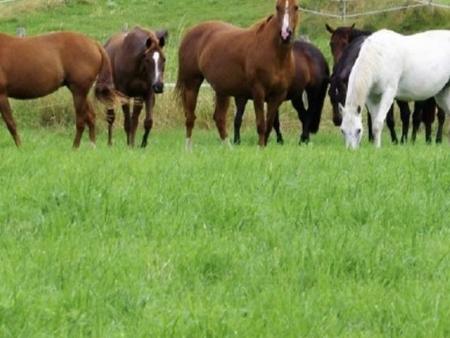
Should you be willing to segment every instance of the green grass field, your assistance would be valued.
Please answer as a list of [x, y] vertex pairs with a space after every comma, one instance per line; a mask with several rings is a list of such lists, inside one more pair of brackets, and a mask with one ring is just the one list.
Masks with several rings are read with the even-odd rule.
[[[283, 106], [281, 119], [286, 141], [284, 147], [271, 142], [265, 150], [258, 149], [251, 108], [247, 114], [242, 145], [231, 149], [221, 145], [211, 117], [212, 103], [211, 91], [202, 90], [192, 153], [184, 151], [183, 116], [169, 91], [158, 99], [154, 127], [147, 150], [126, 148], [120, 122], [116, 123], [114, 147], [107, 147], [103, 116], [98, 105], [98, 147], [92, 150], [85, 133], [80, 151], [71, 150], [74, 133], [73, 112], [64, 90], [40, 101], [12, 102], [24, 146], [16, 150], [6, 128], [0, 128], [0, 337], [434, 337], [450, 337], [450, 150], [446, 138], [443, 145], [425, 145], [422, 133], [416, 145], [393, 146], [385, 136], [382, 150], [376, 150], [365, 140], [359, 152], [346, 151], [339, 131], [331, 125], [329, 104], [324, 111], [321, 130], [309, 146], [298, 146], [298, 122], [290, 105]], [[167, 51], [169, 59], [167, 79], [172, 82], [176, 73], [176, 49], [182, 30], [196, 22], [212, 18], [247, 25], [271, 12], [272, 1], [165, 0], [161, 1], [66, 1], [66, 5], [48, 6], [37, 0], [4, 13], [0, 4], [0, 31], [12, 33], [21, 25], [31, 34], [62, 29], [79, 30], [101, 40], [127, 23], [169, 28], [172, 36]], [[365, 27], [391, 27], [406, 31], [448, 26], [448, 12], [424, 10], [370, 18], [357, 23]], [[300, 32], [309, 36], [328, 55], [327, 34], [323, 29], [324, 20], [304, 15]]]
[[288, 134], [286, 146], [271, 145], [263, 151], [257, 149], [255, 132], [244, 133], [244, 144], [231, 150], [221, 145], [214, 132], [196, 131], [194, 153], [184, 152], [182, 130], [155, 131], [147, 151], [127, 149], [121, 132], [113, 148], [107, 148], [104, 134], [100, 134], [99, 147], [93, 151], [85, 141], [80, 151], [70, 151], [72, 131], [24, 130], [25, 147], [16, 151], [5, 132], [0, 133], [0, 183], [3, 191], [0, 197], [0, 336], [5, 337], [169, 337], [262, 337], [332, 336], [353, 337], [446, 337], [450, 335], [449, 262], [450, 172], [446, 169], [450, 160], [448, 145], [386, 146], [378, 152], [367, 144], [358, 152], [345, 151], [337, 134], [319, 135], [311, 146], [298, 147], [296, 134]]

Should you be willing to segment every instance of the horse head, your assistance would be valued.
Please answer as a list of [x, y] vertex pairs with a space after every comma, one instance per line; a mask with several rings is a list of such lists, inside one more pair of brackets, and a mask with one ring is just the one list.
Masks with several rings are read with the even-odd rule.
[[363, 130], [361, 111], [361, 107], [347, 107], [349, 106], [343, 107], [339, 102], [339, 108], [340, 112], [343, 117], [341, 127], [341, 131], [344, 137], [345, 143], [347, 148], [354, 149], [358, 148], [362, 138]]
[[333, 74], [330, 79], [330, 86], [328, 92], [332, 106], [333, 114], [333, 122], [335, 126], [341, 126], [342, 120], [342, 116], [339, 108], [339, 104], [343, 105], [345, 102], [346, 94], [347, 90], [347, 86], [346, 82], [341, 79], [338, 74]]
[[326, 30], [331, 33], [330, 42], [330, 46], [332, 53], [335, 65], [341, 57], [343, 52], [348, 45], [351, 41], [352, 34], [355, 24], [349, 27], [339, 27], [334, 29], [326, 23]]
[[299, 8], [296, 0], [277, 0], [276, 5], [276, 18], [280, 28], [280, 38], [283, 43], [290, 43], [295, 33], [296, 28], [298, 23], [298, 12]]
[[143, 62], [143, 68], [153, 89], [155, 93], [162, 93], [164, 90], [164, 82], [165, 56], [163, 52], [163, 47], [165, 46], [168, 35], [168, 31], [158, 31], [158, 32], [149, 34], [145, 42], [145, 48]]

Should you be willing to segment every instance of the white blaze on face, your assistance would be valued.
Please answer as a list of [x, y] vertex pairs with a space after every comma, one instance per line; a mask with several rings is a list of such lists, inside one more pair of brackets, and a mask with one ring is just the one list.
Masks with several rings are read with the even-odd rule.
[[155, 65], [155, 74], [154, 83], [156, 83], [158, 82], [160, 78], [159, 61], [160, 57], [160, 53], [158, 52], [154, 52], [152, 57], [154, 61]]
[[290, 35], [289, 28], [290, 17], [289, 16], [289, 2], [290, 1], [286, 0], [285, 5], [285, 12], [283, 17], [282, 30], [281, 34], [283, 39], [287, 40], [288, 39]]

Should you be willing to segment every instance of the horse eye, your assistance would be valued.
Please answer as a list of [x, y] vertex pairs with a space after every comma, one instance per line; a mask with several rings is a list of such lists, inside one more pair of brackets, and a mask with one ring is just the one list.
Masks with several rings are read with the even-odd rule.
[[299, 10], [299, 6], [295, 5], [294, 8], [295, 11], [298, 11]]
[[341, 134], [345, 136], [345, 133], [343, 129], [339, 130], [341, 131]]
[[280, 11], [281, 9], [279, 5], [277, 5], [276, 8], [277, 11]]
[[359, 128], [356, 130], [356, 135], [359, 136], [360, 135], [362, 130]]

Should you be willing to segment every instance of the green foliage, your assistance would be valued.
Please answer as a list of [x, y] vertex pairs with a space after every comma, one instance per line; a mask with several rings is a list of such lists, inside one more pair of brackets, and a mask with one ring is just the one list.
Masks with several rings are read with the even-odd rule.
[[103, 133], [96, 150], [90, 149], [85, 138], [81, 150], [76, 152], [70, 150], [73, 133], [23, 130], [24, 147], [18, 152], [4, 129], [0, 134], [0, 182], [2, 189], [0, 196], [0, 337], [54, 337], [69, 336], [119, 337], [145, 337], [190, 336], [287, 337], [296, 336], [449, 337], [450, 299], [449, 220], [450, 212], [449, 198], [450, 172], [442, 169], [450, 160], [447, 147], [411, 146], [394, 147], [387, 144], [378, 152], [366, 143], [359, 152], [345, 151], [337, 132], [319, 135], [310, 147], [298, 147], [296, 134], [288, 134], [286, 146], [271, 144], [266, 150], [257, 150], [254, 130], [244, 134], [244, 145], [230, 150], [220, 145], [215, 132], [194, 132], [194, 153], [183, 151], [183, 131], [155, 132], [147, 150], [127, 150], [122, 132], [116, 135], [114, 148], [107, 148]]

